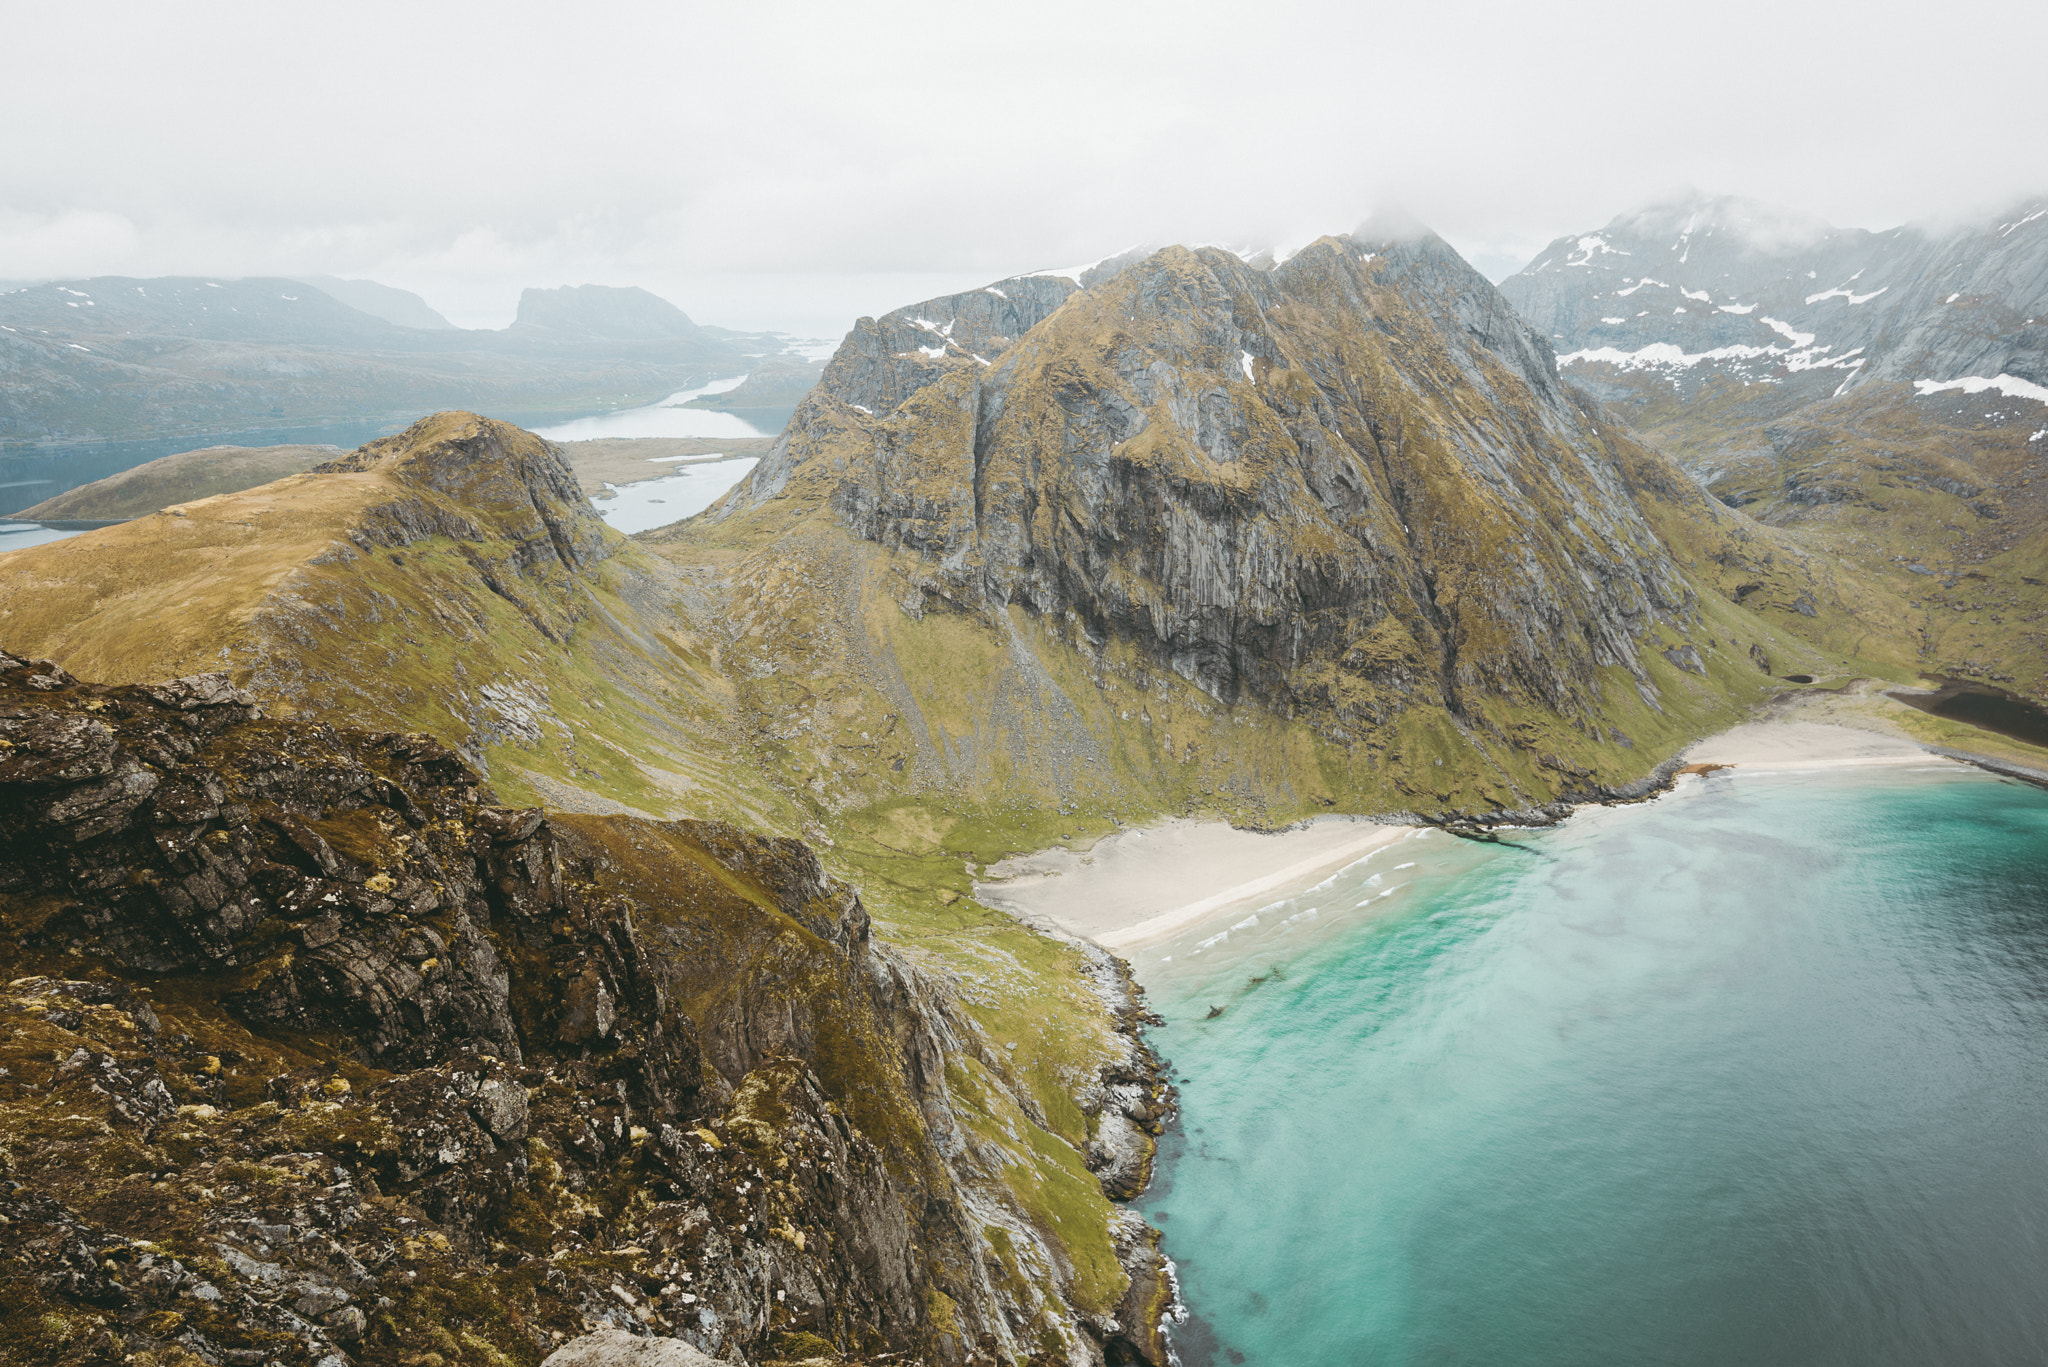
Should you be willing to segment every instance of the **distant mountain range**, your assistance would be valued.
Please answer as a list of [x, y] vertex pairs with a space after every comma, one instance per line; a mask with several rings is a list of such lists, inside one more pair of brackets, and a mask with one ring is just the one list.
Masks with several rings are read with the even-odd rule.
[[1600, 398], [1725, 502], [1768, 524], [1800, 528], [1892, 590], [1908, 611], [1928, 669], [2036, 690], [2048, 685], [2048, 644], [2030, 627], [2045, 605], [2042, 565], [2048, 561], [2048, 482], [2038, 478], [2048, 447], [2048, 198], [2017, 205], [1988, 221], [1948, 229], [1849, 230], [1735, 198], [1696, 198], [1621, 215], [1602, 228], [1557, 239], [1499, 290], [1557, 350], [1560, 373]]
[[1944, 383], [1966, 376], [2005, 377], [2048, 387], [2048, 199], [2022, 204], [1992, 222], [1941, 232], [1902, 227], [1883, 232], [1843, 229], [1739, 199], [1690, 199], [1618, 217], [1601, 230], [1558, 239], [1500, 290], [1559, 351], [1561, 366], [1590, 373], [1598, 366], [1653, 373], [1685, 388], [1713, 375], [1783, 381], [1804, 375], [1804, 387], [1842, 393], [1875, 379]]
[[415, 294], [364, 281], [326, 281], [318, 286], [285, 278], [98, 278], [40, 283], [0, 294], [0, 443], [56, 444], [191, 435], [413, 416], [422, 410], [460, 405], [506, 412], [574, 411], [651, 400], [678, 388], [750, 368], [752, 359], [782, 352], [782, 338], [701, 327], [671, 304], [641, 289], [589, 286], [526, 290], [514, 324], [503, 330], [456, 329]]

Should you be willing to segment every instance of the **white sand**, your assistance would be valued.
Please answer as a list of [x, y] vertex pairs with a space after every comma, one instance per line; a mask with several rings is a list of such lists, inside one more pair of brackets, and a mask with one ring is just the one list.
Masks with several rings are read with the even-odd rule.
[[1697, 743], [1683, 754], [1688, 763], [1726, 764], [1745, 770], [1771, 771], [1829, 769], [1889, 765], [1954, 763], [1909, 740], [1839, 725], [1799, 721], [1745, 723]]
[[[1326, 817], [1296, 830], [1270, 835], [1237, 830], [1222, 821], [1177, 819], [1107, 837], [1086, 849], [1055, 848], [1002, 861], [974, 889], [979, 900], [1123, 952], [1159, 943], [1204, 918], [1235, 905], [1294, 893], [1419, 829]], [[1697, 743], [1684, 756], [1687, 763], [1727, 765], [1757, 773], [1952, 762], [1911, 741], [1845, 726], [1801, 721], [1746, 723]]]
[[1221, 821], [1177, 819], [1107, 837], [1085, 851], [1057, 848], [1006, 860], [988, 870], [989, 878], [974, 888], [977, 899], [1028, 918], [1038, 918], [1111, 949], [1128, 950], [1167, 939], [1183, 928], [1222, 908], [1308, 886], [1412, 832], [1415, 828], [1328, 817], [1287, 833], [1263, 834], [1238, 830]]

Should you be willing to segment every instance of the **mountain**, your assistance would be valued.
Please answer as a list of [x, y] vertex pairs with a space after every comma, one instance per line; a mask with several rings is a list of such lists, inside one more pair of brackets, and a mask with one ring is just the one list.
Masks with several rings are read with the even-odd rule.
[[637, 287], [584, 286], [525, 290], [521, 295], [513, 330], [544, 329], [552, 333], [583, 338], [653, 340], [704, 338], [704, 331], [673, 304]]
[[404, 348], [418, 344], [412, 331], [347, 305], [320, 290], [278, 277], [219, 281], [195, 277], [152, 278], [100, 277], [84, 280], [46, 283], [0, 296], [0, 326], [17, 336], [65, 339], [67, 344], [146, 339], [192, 338], [218, 342], [374, 349]]
[[101, 278], [42, 284], [0, 295], [0, 442], [62, 444], [415, 417], [422, 410], [462, 405], [534, 412], [614, 407], [626, 396], [651, 401], [678, 388], [749, 368], [752, 342], [712, 336], [664, 301], [639, 290], [528, 291], [519, 322], [501, 331], [405, 326], [291, 279]]
[[1586, 387], [1728, 503], [1770, 524], [1798, 528], [1858, 569], [1910, 624], [1919, 663], [1931, 673], [1989, 680], [2039, 696], [2048, 691], [2048, 641], [2031, 625], [2048, 606], [2048, 486], [2039, 482], [2048, 426], [2048, 200], [2023, 204], [1987, 223], [1952, 229], [1841, 230], [1737, 200], [1692, 200], [1620, 217], [1603, 229], [1558, 240], [1500, 290], [1559, 349], [1561, 372]]
[[[362, 1334], [385, 1357], [461, 1333], [526, 1363], [537, 1327], [636, 1322], [758, 1360], [794, 1340], [962, 1364], [983, 1355], [1165, 1363], [1157, 1329], [1171, 1289], [1150, 1231], [1110, 1201], [1142, 1186], [1167, 1096], [1136, 1034], [1135, 993], [1101, 950], [1046, 938], [967, 900], [968, 869], [833, 827], [769, 774], [733, 706], [701, 584], [600, 523], [552, 445], [476, 414], [444, 413], [306, 473], [11, 555], [0, 566], [0, 641], [65, 666], [6, 660], [0, 906], [12, 990], [46, 1008], [9, 1048], [47, 1056], [78, 1002], [157, 1022], [140, 1038], [99, 1013], [71, 1048], [117, 1055], [123, 1083], [81, 1105], [132, 1108], [157, 1148], [40, 1127], [47, 1091], [0, 1088], [13, 1174], [48, 1173], [0, 1232], [9, 1283], [85, 1335], [111, 1311], [146, 1314], [196, 1267], [222, 1297], [203, 1331], [234, 1350], [280, 1322], [273, 1263], [322, 1291], [321, 1311], [297, 1336]], [[100, 1251], [152, 1238], [177, 1271], [93, 1283], [91, 1309], [29, 1243], [53, 1220]], [[306, 1243], [249, 1245], [249, 1224], [344, 1173], [351, 1191], [301, 1219]], [[114, 1182], [169, 1166], [190, 1176], [153, 1205], [102, 1201], [88, 1173]], [[1010, 821], [975, 837], [982, 862], [1041, 828]], [[260, 1189], [248, 1173], [288, 1152], [291, 1172]], [[393, 1300], [364, 1326], [338, 1309]], [[405, 1215], [357, 1219], [363, 1199]]]
[[1016, 799], [1102, 812], [1214, 806], [1265, 823], [1323, 810], [1441, 812], [1525, 809], [1635, 782], [1711, 718], [1729, 717], [1815, 648], [1886, 650], [1858, 595], [1791, 541], [1721, 506], [1558, 378], [1552, 352], [1488, 283], [1436, 238], [1368, 228], [1321, 240], [1278, 266], [1177, 247], [1071, 279], [1025, 276], [858, 322], [761, 466], [700, 520], [651, 536], [679, 566], [719, 564], [724, 582], [722, 657], [777, 759], [831, 805]]
[[346, 280], [331, 276], [307, 276], [304, 282], [350, 307], [400, 326], [428, 330], [450, 330], [455, 326], [432, 308], [418, 294], [367, 280]]

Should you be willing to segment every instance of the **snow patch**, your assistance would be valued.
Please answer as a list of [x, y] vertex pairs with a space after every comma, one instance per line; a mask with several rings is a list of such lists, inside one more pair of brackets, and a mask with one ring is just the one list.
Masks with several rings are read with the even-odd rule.
[[1558, 356], [1559, 369], [1578, 363], [1605, 363], [1627, 371], [1657, 368], [1687, 369], [1703, 363], [1732, 362], [1771, 359], [1793, 372], [1824, 369], [1854, 370], [1864, 365], [1866, 358], [1855, 356], [1860, 347], [1838, 357], [1827, 355], [1828, 347], [1796, 349], [1777, 345], [1731, 345], [1691, 354], [1673, 343], [1655, 343], [1629, 353], [1613, 347], [1590, 348]]
[[1625, 318], [1619, 317], [1610, 317], [1599, 320], [1606, 325], [1620, 325], [1629, 321]]
[[1994, 377], [1969, 376], [1947, 381], [1923, 380], [1913, 381], [1916, 393], [1923, 397], [1951, 390], [1959, 390], [1972, 396], [1992, 389], [2010, 398], [2028, 398], [2048, 405], [2048, 388], [2008, 374], [2001, 374]]
[[1760, 320], [1768, 327], [1793, 343], [1795, 347], [1804, 348], [1812, 345], [1815, 335], [1798, 331], [1790, 325], [1779, 320], [1766, 316]]
[[1577, 238], [1574, 251], [1569, 254], [1564, 264], [1568, 267], [1589, 265], [1596, 256], [1607, 254], [1630, 255], [1627, 251], [1614, 248], [1599, 234], [1590, 234]]
[[1648, 278], [1644, 278], [1626, 289], [1617, 291], [1617, 297], [1626, 297], [1632, 295], [1645, 286], [1656, 286], [1660, 288], [1671, 288], [1668, 284]]
[[1007, 299], [1008, 296], [1001, 290], [995, 286], [985, 287], [984, 291], [997, 297]]
[[929, 359], [937, 359], [945, 355], [946, 346], [942, 344], [937, 346], [927, 347], [919, 347], [915, 349]]
[[1868, 301], [1887, 291], [1889, 287], [1885, 286], [1871, 292], [1859, 295], [1852, 292], [1845, 288], [1839, 287], [1808, 296], [1804, 301], [1808, 306], [1836, 297], [1846, 298], [1851, 305]]
[[1254, 357], [1247, 351], [1242, 351], [1240, 361], [1246, 380], [1255, 382], [1254, 369]]
[[1716, 311], [1739, 315], [1747, 315], [1753, 312], [1757, 306], [1753, 304], [1736, 305], [1728, 304], [1719, 306]]
[[1705, 291], [1696, 292], [1680, 286], [1681, 295], [1689, 299], [1704, 303], [1711, 302], [1709, 293]]
[[2013, 223], [2004, 226], [2000, 232], [2000, 236], [2008, 235], [2020, 227], [2039, 219], [2048, 214], [2048, 209], [2041, 209], [2029, 214]]

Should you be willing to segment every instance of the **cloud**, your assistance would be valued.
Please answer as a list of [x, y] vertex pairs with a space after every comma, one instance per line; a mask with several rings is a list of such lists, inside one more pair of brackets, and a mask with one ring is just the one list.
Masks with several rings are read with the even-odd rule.
[[120, 214], [89, 210], [72, 210], [43, 214], [16, 212], [0, 208], [0, 270], [11, 278], [28, 279], [87, 273], [111, 273], [138, 256], [142, 239], [134, 223]]
[[897, 3], [621, 4], [593, 10], [519, 1], [418, 5], [362, 0], [347, 12], [220, 2], [168, 6], [114, 0], [97, 7], [40, 6], [9, 22], [18, 61], [0, 92], [0, 121], [35, 135], [0, 140], [0, 207], [15, 221], [129, 224], [128, 236], [82, 228], [0, 264], [0, 275], [121, 270], [387, 275], [464, 310], [508, 316], [521, 285], [592, 281], [975, 279], [1097, 255], [1136, 240], [1298, 241], [1354, 224], [1377, 204], [1399, 203], [1492, 266], [1686, 185], [1759, 198], [1863, 227], [1992, 207], [2048, 180], [2031, 145], [2034, 57], [2048, 33], [2048, 8], [1964, 2], [1933, 28], [1892, 0], [1865, 5], [1849, 28], [1834, 9], [1764, 0], [1727, 0], [1714, 11], [1603, 1], [1452, 0], [1434, 5], [1289, 0], [1257, 8], [1214, 0], [1107, 5], [1056, 0], [999, 8]]

